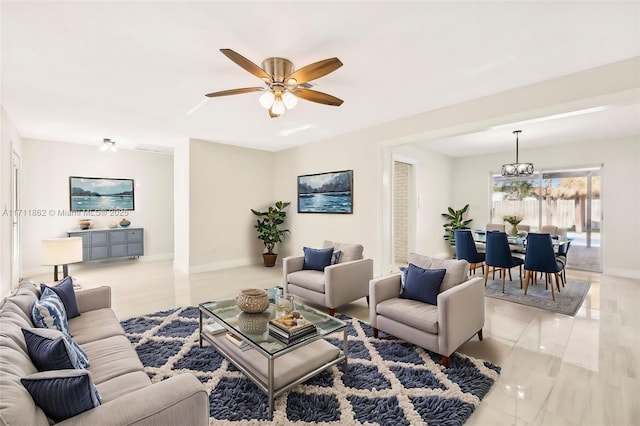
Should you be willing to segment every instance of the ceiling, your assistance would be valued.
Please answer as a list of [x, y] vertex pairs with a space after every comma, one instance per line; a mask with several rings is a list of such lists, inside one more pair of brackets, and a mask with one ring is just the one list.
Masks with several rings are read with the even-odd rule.
[[[1, 1], [1, 103], [23, 137], [27, 138], [97, 145], [104, 138], [115, 140], [120, 148], [133, 149], [141, 145], [169, 147], [191, 138], [272, 151], [276, 151], [342, 134], [640, 55], [640, 4], [636, 2], [324, 2], [188, 2], [184, 1], [144, 2], [30, 2]], [[258, 104], [259, 93], [207, 99], [205, 93], [260, 85], [261, 81], [220, 54], [219, 48], [230, 48], [259, 65], [266, 57], [279, 56], [291, 59], [297, 68], [329, 57], [338, 57], [345, 66], [313, 82], [314, 88], [345, 100], [339, 108], [301, 100], [295, 108], [275, 120]], [[637, 98], [601, 112], [529, 125], [521, 136], [521, 148], [559, 143], [640, 134], [640, 106]], [[453, 156], [472, 155], [514, 149], [512, 127], [422, 142], [425, 147]]]

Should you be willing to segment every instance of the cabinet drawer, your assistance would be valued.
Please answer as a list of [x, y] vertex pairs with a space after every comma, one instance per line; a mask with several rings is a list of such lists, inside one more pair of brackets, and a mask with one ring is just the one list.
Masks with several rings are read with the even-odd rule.
[[91, 245], [91, 247], [102, 246], [107, 246], [107, 231], [95, 231], [90, 233]]
[[108, 254], [108, 248], [106, 245], [102, 247], [91, 247], [91, 260], [95, 260], [106, 259], [109, 257]]
[[123, 230], [121, 231], [110, 231], [109, 234], [109, 243], [110, 245], [119, 244], [124, 244], [126, 241], [126, 232], [128, 232]]
[[142, 242], [143, 238], [143, 231], [141, 230], [135, 229], [133, 230], [127, 230], [127, 241], [130, 243], [134, 242], [132, 243]]
[[110, 257], [114, 258], [115, 257], [123, 257], [127, 256], [127, 245], [125, 244], [122, 244], [118, 245], [111, 245], [110, 248]]
[[143, 244], [141, 243], [130, 243], [126, 246], [128, 247], [127, 251], [127, 255], [130, 256], [142, 256], [143, 254]]

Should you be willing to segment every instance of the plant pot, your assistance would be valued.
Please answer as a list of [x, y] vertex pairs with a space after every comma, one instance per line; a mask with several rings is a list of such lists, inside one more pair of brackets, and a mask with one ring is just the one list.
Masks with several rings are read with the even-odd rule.
[[272, 267], [275, 265], [277, 257], [277, 254], [272, 254], [264, 253], [263, 256], [263, 261], [265, 266], [268, 267]]

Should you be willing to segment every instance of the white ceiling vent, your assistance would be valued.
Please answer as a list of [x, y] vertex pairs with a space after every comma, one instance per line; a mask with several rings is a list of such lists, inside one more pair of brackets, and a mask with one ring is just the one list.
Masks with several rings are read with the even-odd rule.
[[167, 146], [152, 145], [146, 144], [139, 144], [141, 145], [137, 145], [135, 149], [139, 151], [143, 151], [150, 152], [166, 154], [173, 154], [173, 147]]

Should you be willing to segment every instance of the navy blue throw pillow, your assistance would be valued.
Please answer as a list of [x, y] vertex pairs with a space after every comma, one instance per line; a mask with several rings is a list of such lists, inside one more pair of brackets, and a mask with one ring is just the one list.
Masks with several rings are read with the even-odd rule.
[[304, 259], [303, 270], [313, 270], [324, 271], [325, 267], [329, 266], [331, 263], [334, 248], [332, 247], [324, 249], [316, 249], [305, 247], [303, 248], [304, 254]]
[[40, 371], [67, 369], [81, 369], [85, 367], [79, 359], [79, 355], [74, 348], [70, 337], [63, 333], [57, 330], [43, 328], [27, 329], [22, 329], [29, 355], [36, 368]]
[[[72, 277], [65, 277], [64, 279], [54, 286], [48, 287], [55, 292], [62, 301], [66, 312], [67, 318], [69, 319], [80, 316], [75, 293], [73, 286]], [[47, 286], [42, 283], [40, 287], [42, 294]]]
[[399, 298], [416, 300], [433, 305], [437, 305], [437, 299], [442, 281], [446, 273], [446, 269], [424, 269], [409, 263], [404, 289]]
[[85, 370], [70, 370], [66, 369], [35, 373], [20, 380], [38, 406], [42, 409], [47, 416], [57, 423], [98, 406], [101, 404], [101, 397], [96, 389], [89, 371]]

